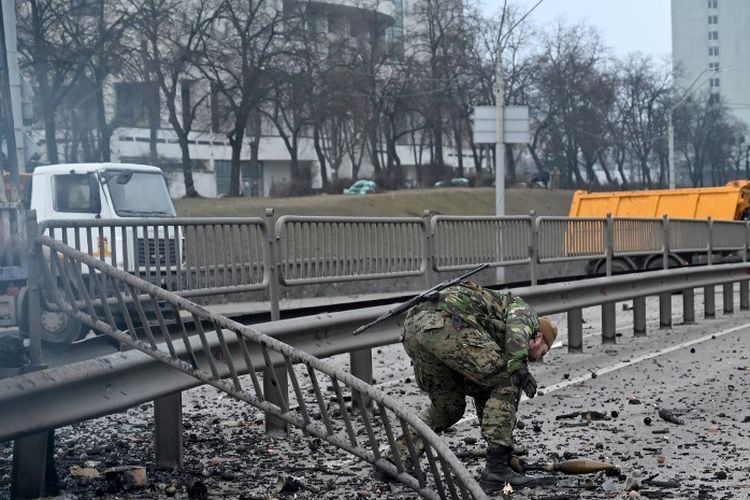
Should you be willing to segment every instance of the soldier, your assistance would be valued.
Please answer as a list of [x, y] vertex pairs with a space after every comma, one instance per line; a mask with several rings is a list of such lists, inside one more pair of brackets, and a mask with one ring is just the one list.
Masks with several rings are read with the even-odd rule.
[[[488, 459], [479, 484], [487, 491], [493, 491], [509, 483], [515, 487], [534, 486], [536, 479], [516, 472], [509, 466], [513, 444], [512, 432], [516, 422], [516, 413], [522, 390], [530, 398], [536, 394], [536, 381], [528, 371], [527, 362], [541, 359], [549, 350], [557, 335], [557, 328], [547, 317], [539, 317], [524, 300], [509, 293], [490, 290], [468, 281], [441, 291], [434, 301], [422, 302], [409, 310], [404, 324], [403, 345], [413, 363], [417, 384], [429, 396], [431, 403], [419, 416], [436, 432], [445, 431], [463, 416], [466, 404], [465, 396], [473, 397], [483, 436], [488, 446]], [[405, 439], [402, 435], [396, 442], [401, 459], [409, 456]], [[425, 448], [420, 439], [414, 439], [417, 452], [421, 454]]]

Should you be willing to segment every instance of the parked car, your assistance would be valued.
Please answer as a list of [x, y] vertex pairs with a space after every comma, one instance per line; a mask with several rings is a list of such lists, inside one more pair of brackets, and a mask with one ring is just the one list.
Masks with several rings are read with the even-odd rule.
[[361, 179], [356, 181], [348, 188], [344, 188], [343, 193], [346, 194], [366, 194], [371, 193], [376, 191], [377, 189], [376, 183], [370, 180]]
[[434, 187], [469, 187], [470, 182], [467, 178], [463, 177], [457, 177], [449, 180], [445, 180], [439, 181], [434, 184]]

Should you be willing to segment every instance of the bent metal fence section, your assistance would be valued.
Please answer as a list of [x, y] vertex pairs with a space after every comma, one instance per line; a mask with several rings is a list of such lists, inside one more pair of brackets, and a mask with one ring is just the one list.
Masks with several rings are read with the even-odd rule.
[[[304, 431], [326, 441], [390, 474], [425, 498], [487, 498], [475, 480], [442, 440], [420, 419], [391, 398], [352, 375], [332, 367], [325, 362], [246, 326], [209, 311], [188, 300], [46, 236], [41, 236], [38, 240], [46, 252], [36, 251], [38, 264], [51, 300], [68, 314], [115, 339]], [[191, 317], [197, 330], [205, 362], [199, 363], [183, 322], [185, 315]], [[407, 438], [408, 456], [401, 456], [395, 444], [398, 432]], [[293, 390], [290, 400], [283, 396], [281, 379], [288, 375]], [[210, 349], [207, 336], [212, 329], [219, 340], [220, 349]], [[236, 359], [231, 356], [228, 341], [239, 344], [242, 356]], [[421, 460], [416, 451], [417, 440], [424, 442], [426, 460]], [[178, 324], [177, 333], [170, 333], [165, 317], [169, 317]], [[260, 371], [272, 380], [261, 380]], [[355, 403], [348, 407], [346, 401], [350, 398]], [[386, 453], [393, 457], [393, 462], [387, 460]], [[277, 405], [269, 400], [282, 401]]]

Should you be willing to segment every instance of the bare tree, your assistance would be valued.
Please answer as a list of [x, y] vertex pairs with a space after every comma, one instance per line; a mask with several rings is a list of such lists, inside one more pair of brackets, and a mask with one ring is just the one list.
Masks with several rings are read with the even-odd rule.
[[421, 87], [425, 90], [423, 114], [426, 119], [426, 131], [431, 140], [432, 164], [441, 168], [445, 164], [444, 141], [446, 121], [445, 109], [451, 100], [452, 90], [455, 86], [455, 74], [451, 69], [451, 64], [455, 62], [460, 55], [463, 44], [456, 44], [461, 38], [464, 22], [462, 5], [452, 0], [423, 0], [414, 5], [413, 29], [410, 35], [410, 50], [415, 54], [415, 58], [423, 63], [421, 78]]
[[[248, 123], [254, 112], [258, 112], [266, 99], [271, 83], [269, 71], [274, 66], [274, 61], [282, 52], [283, 12], [277, 8], [277, 2], [270, 0], [221, 0], [211, 19], [210, 28], [201, 33], [202, 57], [199, 66], [200, 71], [211, 83], [213, 92], [222, 98], [228, 114], [224, 116], [231, 122], [227, 135], [231, 149], [231, 162], [229, 196], [240, 196], [240, 158]], [[251, 162], [258, 163], [257, 148], [251, 149]], [[255, 134], [260, 134], [260, 128], [256, 127]]]
[[197, 69], [195, 65], [201, 53], [203, 32], [207, 29], [212, 16], [211, 5], [208, 0], [197, 0], [186, 4], [179, 0], [133, 0], [132, 7], [137, 14], [138, 31], [134, 33], [130, 41], [132, 48], [140, 54], [146, 79], [154, 78], [164, 99], [168, 114], [168, 119], [179, 143], [186, 197], [200, 196], [194, 184], [189, 145], [189, 136], [192, 130], [197, 111], [206, 101], [209, 95], [208, 87], [196, 84]]
[[[530, 49], [533, 32], [528, 21], [518, 7], [510, 4], [505, 0], [497, 14], [485, 18], [477, 7], [466, 10], [464, 36], [467, 41], [466, 54], [461, 65], [457, 66], [458, 71], [456, 92], [463, 120], [470, 130], [471, 123], [468, 119], [475, 105], [496, 105], [496, 70], [498, 54], [502, 55], [504, 87], [504, 99], [506, 104], [527, 104], [529, 100], [528, 90], [530, 86], [532, 55]], [[510, 185], [515, 183], [516, 175], [513, 148], [510, 144], [507, 150], [511, 160], [505, 166]], [[475, 168], [478, 173], [481, 169], [482, 150], [471, 142]]]
[[[559, 23], [552, 32], [541, 34], [542, 53], [534, 59], [532, 110], [536, 120], [536, 134], [529, 148], [535, 148], [532, 154], [540, 170], [554, 164], [560, 168], [565, 185], [599, 184], [593, 169], [593, 162], [596, 157], [592, 152], [602, 147], [601, 143], [607, 140], [602, 134], [607, 110], [602, 108], [609, 100], [609, 92], [601, 92], [601, 87], [608, 83], [606, 51], [597, 32], [591, 28], [581, 24], [569, 27]], [[582, 162], [587, 171], [586, 181], [579, 167]], [[587, 157], [581, 161], [582, 147], [587, 151]], [[596, 127], [589, 123], [592, 118], [596, 118]]]
[[[673, 117], [675, 129], [675, 148], [683, 157], [693, 186], [703, 186], [707, 183], [714, 185], [723, 184], [727, 179], [726, 167], [731, 164], [733, 155], [739, 154], [734, 150], [739, 148], [740, 138], [748, 131], [734, 116], [730, 115], [725, 106], [712, 95], [700, 95], [695, 100], [690, 99], [675, 109]], [[710, 169], [707, 176], [706, 167]]]
[[[651, 58], [638, 54], [627, 56], [617, 67], [618, 79], [617, 105], [623, 134], [619, 140], [627, 143], [638, 165], [644, 184], [649, 187], [652, 185], [652, 170], [656, 159], [655, 154], [667, 128], [666, 119], [666, 102], [669, 96], [671, 85], [671, 72], [669, 66], [657, 67]], [[660, 182], [664, 176], [660, 175]]]
[[120, 2], [113, 0], [96, 0], [91, 6], [95, 8], [96, 12], [94, 16], [80, 18], [85, 32], [84, 43], [85, 55], [86, 77], [91, 82], [95, 101], [97, 132], [98, 157], [101, 161], [109, 162], [111, 158], [111, 137], [114, 130], [117, 126], [117, 115], [108, 121], [107, 114], [114, 107], [105, 97], [105, 85], [113, 75], [118, 74], [125, 65], [126, 50], [123, 41], [123, 36], [131, 20], [131, 12], [122, 8]]
[[18, 42], [20, 64], [24, 72], [30, 74], [34, 83], [38, 111], [44, 123], [47, 161], [51, 163], [59, 163], [57, 139], [57, 113], [63, 101], [84, 73], [85, 56], [81, 41], [85, 39], [84, 29], [79, 22], [81, 16], [91, 14], [88, 4], [79, 4], [71, 11], [71, 4], [66, 0], [26, 0], [18, 4]]

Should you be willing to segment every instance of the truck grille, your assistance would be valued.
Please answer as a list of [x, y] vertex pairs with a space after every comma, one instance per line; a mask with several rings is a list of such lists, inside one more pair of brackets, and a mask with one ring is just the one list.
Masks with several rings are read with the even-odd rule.
[[169, 266], [174, 266], [177, 264], [176, 239], [150, 239], [138, 238], [136, 245], [137, 261], [139, 266], [145, 266], [156, 267], [157, 264], [164, 267]]

